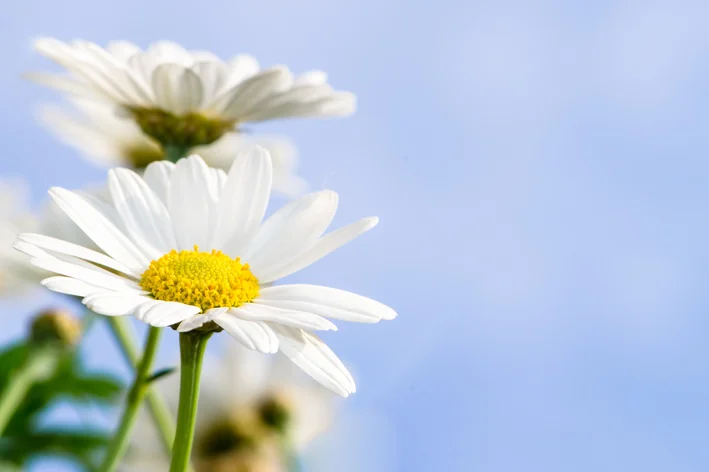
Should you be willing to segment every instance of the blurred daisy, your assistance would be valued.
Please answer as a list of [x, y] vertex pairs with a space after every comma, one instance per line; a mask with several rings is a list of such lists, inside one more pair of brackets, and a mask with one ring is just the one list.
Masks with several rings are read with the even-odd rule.
[[291, 117], [329, 117], [351, 115], [355, 108], [355, 98], [351, 93], [334, 91], [327, 83], [327, 75], [320, 71], [307, 72], [297, 77], [286, 67], [278, 66], [262, 70], [252, 56], [239, 55], [226, 62], [207, 51], [188, 51], [176, 43], [165, 41], [154, 43], [144, 51], [130, 42], [118, 41], [109, 43], [105, 49], [91, 42], [78, 40], [68, 43], [51, 38], [40, 38], [35, 43], [36, 50], [63, 66], [71, 75], [30, 74], [31, 79], [75, 96], [100, 101], [117, 107], [137, 122], [144, 132], [165, 146], [192, 147], [211, 143], [244, 123]]
[[[137, 124], [132, 120], [118, 116], [112, 107], [99, 102], [82, 99], [73, 99], [75, 114], [57, 106], [45, 106], [41, 108], [39, 114], [41, 122], [58, 138], [66, 144], [76, 148], [90, 161], [105, 167], [125, 166], [141, 170], [153, 162], [165, 159], [165, 153], [158, 143], [143, 133]], [[292, 198], [301, 194], [308, 188], [303, 180], [295, 175], [295, 169], [297, 162], [297, 153], [293, 144], [287, 139], [272, 137], [251, 138], [240, 133], [228, 132], [213, 144], [195, 147], [192, 151], [202, 156], [209, 166], [228, 170], [238, 150], [249, 143], [263, 146], [269, 151], [273, 164], [273, 191]]]
[[0, 295], [7, 296], [22, 292], [36, 287], [40, 280], [48, 274], [28, 264], [26, 258], [12, 248], [19, 232], [37, 231], [39, 227], [38, 218], [28, 209], [28, 191], [27, 184], [21, 180], [0, 180]]
[[143, 178], [127, 168], [109, 171], [110, 202], [60, 188], [50, 189], [50, 196], [104, 253], [54, 238], [36, 234], [20, 234], [16, 248], [30, 256], [32, 265], [60, 274], [42, 281], [45, 286], [58, 292], [84, 297], [82, 302], [97, 313], [110, 316], [131, 315], [155, 327], [175, 326], [178, 331], [223, 329], [248, 348], [265, 353], [282, 352], [299, 367], [339, 395], [346, 396], [355, 391], [354, 380], [341, 362], [313, 331], [337, 329], [328, 318], [368, 323], [396, 317], [394, 310], [374, 300], [333, 288], [301, 284], [277, 286], [273, 283], [309, 265], [377, 225], [377, 218], [366, 218], [322, 236], [334, 218], [338, 200], [337, 193], [327, 190], [309, 194], [286, 205], [263, 222], [273, 180], [270, 156], [263, 148], [253, 147], [238, 154], [228, 174], [208, 167], [200, 157], [192, 156], [173, 163], [162, 160], [149, 165]]
[[[295, 455], [300, 455], [313, 439], [329, 427], [335, 406], [334, 397], [328, 390], [313, 382], [283, 356], [262, 356], [231, 342], [222, 358], [207, 359], [201, 385], [192, 461], [197, 472], [288, 472]], [[134, 472], [164, 470], [169, 469], [169, 458], [160, 454], [161, 448], [148, 416], [141, 417], [125, 467], [126, 471]], [[179, 386], [179, 375], [173, 375], [157, 384], [172, 411], [177, 411]]]

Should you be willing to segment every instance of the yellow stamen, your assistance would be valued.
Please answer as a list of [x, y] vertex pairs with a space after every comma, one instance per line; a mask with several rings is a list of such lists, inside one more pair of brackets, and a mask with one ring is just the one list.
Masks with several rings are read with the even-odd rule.
[[237, 307], [255, 299], [259, 293], [259, 282], [250, 270], [248, 264], [242, 264], [239, 258], [233, 259], [219, 251], [200, 252], [196, 245], [194, 250], [171, 251], [160, 258], [151, 262], [149, 267], [143, 274], [140, 281], [141, 287], [152, 294], [156, 300], [171, 301], [198, 306], [204, 311], [217, 307]]

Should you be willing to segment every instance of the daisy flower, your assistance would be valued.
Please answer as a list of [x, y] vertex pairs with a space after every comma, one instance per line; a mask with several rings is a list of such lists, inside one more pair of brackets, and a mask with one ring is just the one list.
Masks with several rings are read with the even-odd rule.
[[7, 180], [0, 180], [0, 296], [8, 296], [37, 287], [37, 283], [47, 274], [28, 264], [26, 258], [13, 249], [13, 245], [19, 232], [37, 231], [39, 227], [39, 222], [36, 216], [29, 210], [27, 201], [28, 190], [26, 182], [18, 180]]
[[[242, 471], [247, 472], [284, 472], [289, 470], [289, 462], [294, 454], [300, 455], [313, 440], [328, 429], [335, 411], [335, 397], [327, 390], [307, 377], [282, 355], [264, 356], [249, 350], [234, 342], [229, 342], [223, 356], [207, 359], [201, 390], [192, 459], [196, 472]], [[139, 420], [124, 469], [133, 472], [169, 469], [170, 457], [159, 454], [160, 445], [147, 417], [144, 413]], [[159, 381], [158, 386], [172, 411], [177, 411], [179, 386], [177, 375]]]
[[109, 202], [60, 188], [49, 190], [55, 202], [102, 251], [97, 251], [56, 238], [35, 234], [21, 234], [15, 247], [30, 256], [32, 265], [60, 275], [45, 279], [42, 284], [54, 291], [83, 297], [83, 303], [97, 313], [109, 316], [131, 315], [155, 327], [174, 326], [179, 332], [224, 330], [248, 348], [264, 353], [281, 352], [307, 373], [342, 397], [355, 392], [355, 383], [344, 365], [314, 332], [337, 329], [330, 319], [371, 323], [397, 316], [390, 307], [362, 296], [329, 287], [301, 284], [274, 285], [278, 280], [300, 270], [377, 225], [377, 218], [366, 218], [324, 235], [339, 204], [337, 194], [329, 190], [311, 193], [288, 204], [263, 221], [272, 184], [272, 161], [264, 148], [252, 147], [238, 154], [228, 174], [208, 167], [198, 155], [182, 159], [175, 164], [164, 160], [150, 164], [142, 177], [130, 170], [118, 168], [108, 172]]
[[[47, 105], [40, 108], [39, 115], [40, 121], [62, 142], [79, 150], [86, 159], [101, 166], [110, 167], [121, 166], [142, 169], [151, 163], [166, 158], [165, 153], [159, 143], [146, 135], [134, 121], [117, 115], [113, 107], [99, 102], [82, 99], [72, 99], [73, 113], [61, 107]], [[256, 144], [266, 148], [270, 153], [273, 164], [273, 191], [288, 197], [293, 197], [303, 194], [307, 186], [303, 180], [294, 174], [297, 163], [297, 153], [294, 145], [288, 139], [276, 137], [262, 137], [252, 138], [240, 133], [228, 132], [212, 144], [196, 147], [191, 150], [202, 157], [209, 166], [228, 170], [237, 151], [248, 144]]]
[[143, 50], [130, 42], [118, 41], [109, 43], [105, 49], [91, 42], [79, 40], [67, 43], [51, 38], [40, 38], [35, 43], [36, 50], [65, 68], [70, 75], [31, 74], [29, 78], [72, 95], [103, 102], [118, 108], [122, 113], [133, 118], [144, 131], [163, 145], [187, 148], [210, 143], [244, 123], [291, 117], [329, 117], [351, 115], [355, 108], [355, 98], [351, 93], [334, 91], [327, 83], [327, 75], [320, 71], [310, 71], [296, 77], [288, 68], [280, 65], [262, 70], [253, 56], [239, 55], [225, 62], [208, 51], [189, 51], [174, 42], [160, 41]]

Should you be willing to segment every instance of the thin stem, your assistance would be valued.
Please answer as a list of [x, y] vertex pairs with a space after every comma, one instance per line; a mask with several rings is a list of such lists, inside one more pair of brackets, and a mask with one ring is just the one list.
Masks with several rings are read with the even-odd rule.
[[1, 435], [18, 407], [20, 406], [31, 386], [35, 383], [44, 379], [54, 371], [60, 354], [56, 349], [46, 348], [39, 348], [30, 346], [27, 355], [25, 362], [10, 378], [7, 384], [0, 394], [0, 435]]
[[193, 442], [199, 393], [202, 363], [208, 340], [212, 333], [191, 332], [180, 333], [181, 370], [180, 393], [177, 426], [170, 472], [185, 472], [188, 466]]
[[189, 149], [183, 146], [171, 144], [169, 145], [165, 145], [164, 148], [165, 159], [172, 162], [176, 162], [183, 157], [187, 155]]
[[[163, 398], [155, 388], [149, 386], [145, 395], [145, 400], [152, 418], [159, 432], [160, 438], [166, 453], [169, 457], [171, 454], [175, 428], [172, 415]], [[133, 341], [134, 337], [130, 326], [128, 320], [122, 317], [104, 317], [108, 319], [112, 334], [116, 338], [122, 354], [128, 364], [133, 368], [137, 368], [139, 361], [139, 355], [138, 350]]]
[[161, 332], [161, 328], [150, 327], [143, 351], [143, 356], [136, 370], [134, 382], [128, 394], [124, 411], [118, 428], [110, 444], [102, 465], [99, 471], [110, 472], [115, 469], [123, 456], [128, 445], [130, 434], [136, 419], [143, 399], [147, 390], [147, 383], [154, 358], [156, 354]]

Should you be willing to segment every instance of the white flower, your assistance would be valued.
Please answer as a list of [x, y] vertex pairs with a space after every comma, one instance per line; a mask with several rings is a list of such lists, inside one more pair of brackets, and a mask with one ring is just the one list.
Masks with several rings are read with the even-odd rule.
[[263, 222], [272, 182], [271, 160], [264, 148], [254, 147], [239, 153], [228, 174], [208, 167], [198, 155], [182, 159], [176, 165], [163, 160], [149, 165], [143, 177], [126, 168], [109, 171], [110, 202], [60, 188], [52, 188], [49, 193], [63, 210], [104, 253], [61, 240], [36, 234], [20, 234], [16, 248], [30, 256], [31, 264], [61, 275], [45, 279], [42, 284], [54, 291], [83, 297], [83, 303], [95, 312], [110, 316], [129, 315], [156, 327], [176, 326], [179, 332], [220, 327], [247, 347], [265, 353], [282, 352], [309, 375], [343, 397], [355, 391], [354, 381], [344, 365], [312, 331], [337, 329], [328, 318], [369, 323], [396, 317], [395, 311], [379, 302], [338, 289], [312, 285], [273, 285], [276, 281], [308, 266], [376, 225], [377, 218], [366, 218], [324, 235], [334, 216], [338, 201], [337, 193], [327, 190], [309, 194], [284, 206]]
[[[165, 158], [163, 150], [157, 142], [145, 135], [134, 121], [117, 115], [112, 107], [99, 102], [82, 99], [72, 99], [74, 113], [57, 106], [42, 106], [39, 113], [41, 122], [63, 142], [78, 149], [90, 161], [105, 167], [125, 166], [137, 169], [142, 169], [151, 163]], [[270, 153], [273, 164], [273, 191], [291, 197], [301, 195], [307, 187], [304, 181], [295, 175], [295, 169], [297, 162], [297, 153], [293, 144], [285, 138], [273, 137], [248, 137], [241, 133], [229, 132], [212, 144], [194, 147], [192, 151], [202, 157], [209, 166], [228, 170], [238, 150], [248, 144], [255, 144], [265, 147]]]
[[[201, 385], [192, 461], [197, 472], [241, 471], [248, 472], [284, 472], [288, 470], [289, 455], [302, 453], [313, 439], [328, 429], [334, 414], [335, 404], [333, 394], [307, 378], [283, 356], [262, 356], [244, 348], [238, 343], [230, 342], [222, 358], [207, 357]], [[148, 414], [144, 412], [134, 435], [125, 470], [133, 472], [165, 470], [169, 469], [169, 457], [161, 454], [162, 448]], [[179, 375], [174, 374], [158, 383], [158, 388], [163, 394], [171, 411], [176, 412], [178, 403]]]
[[33, 80], [76, 96], [98, 100], [118, 107], [137, 121], [145, 132], [163, 144], [189, 146], [212, 143], [224, 133], [243, 123], [290, 117], [326, 117], [351, 115], [356, 107], [352, 93], [335, 91], [327, 83], [326, 74], [320, 71], [311, 71], [296, 77], [283, 65], [262, 70], [253, 56], [239, 55], [226, 62], [207, 51], [187, 51], [176, 43], [165, 41], [154, 43], [144, 51], [132, 43], [121, 41], [109, 43], [105, 49], [93, 43], [79, 40], [67, 43], [51, 38], [41, 38], [34, 43], [39, 52], [63, 66], [71, 75], [31, 74]]
[[0, 180], [0, 295], [8, 296], [20, 293], [36, 287], [38, 283], [46, 273], [28, 264], [26, 258], [12, 248], [19, 232], [36, 231], [39, 227], [39, 223], [36, 217], [28, 208], [27, 199], [28, 190], [26, 182], [19, 180], [7, 180]]

